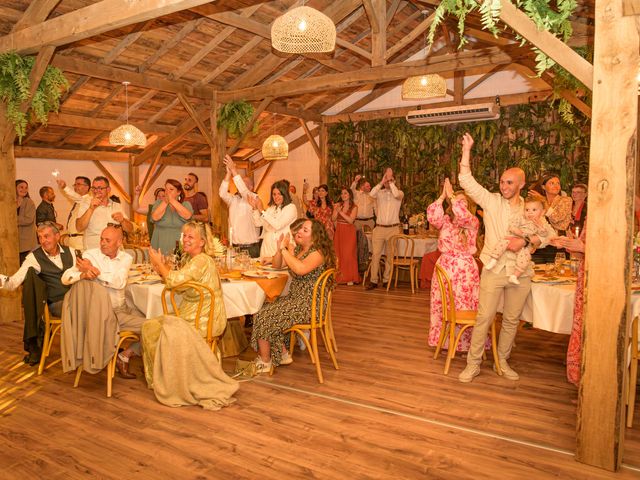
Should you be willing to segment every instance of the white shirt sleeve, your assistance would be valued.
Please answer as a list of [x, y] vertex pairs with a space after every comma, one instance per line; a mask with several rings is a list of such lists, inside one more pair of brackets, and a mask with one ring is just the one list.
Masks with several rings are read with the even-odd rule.
[[25, 278], [29, 268], [33, 267], [36, 272], [40, 273], [41, 269], [39, 264], [36, 259], [33, 253], [29, 253], [26, 257], [24, 262], [15, 274], [8, 278], [7, 282], [3, 282], [2, 289], [12, 291], [18, 288], [23, 282]]
[[[222, 200], [228, 205], [231, 203], [232, 197], [228, 190], [229, 188], [229, 183], [227, 180], [223, 180], [219, 188], [219, 195]], [[238, 185], [236, 182], [236, 186]]]
[[69, 186], [67, 184], [63, 190], [64, 195], [69, 199], [74, 202], [80, 202], [83, 200], [83, 196], [79, 194]]
[[395, 182], [390, 182], [389, 185], [392, 195], [397, 199], [402, 199], [404, 195], [403, 191], [402, 191], [396, 187]]
[[381, 190], [382, 186], [381, 184], [377, 184], [377, 185], [373, 187], [371, 191], [369, 192], [369, 196], [373, 198], [376, 198], [379, 191]]

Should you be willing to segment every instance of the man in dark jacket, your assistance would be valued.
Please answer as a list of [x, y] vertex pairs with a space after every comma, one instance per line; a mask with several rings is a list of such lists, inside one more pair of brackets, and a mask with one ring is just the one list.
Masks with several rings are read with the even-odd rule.
[[[7, 290], [15, 290], [24, 282], [30, 267], [34, 270], [47, 287], [46, 300], [52, 315], [56, 317], [60, 316], [64, 296], [70, 287], [61, 283], [62, 273], [74, 265], [76, 261], [74, 252], [70, 249], [59, 244], [60, 233], [56, 225], [51, 222], [45, 222], [38, 225], [37, 232], [40, 246], [28, 255], [18, 271], [10, 277], [0, 275], [0, 288]], [[39, 326], [41, 313], [37, 315], [40, 309], [25, 305], [25, 349], [28, 343], [28, 338], [33, 338], [33, 334], [28, 332], [40, 332]], [[35, 360], [35, 356], [39, 357], [39, 353], [34, 354], [34, 348], [27, 348], [31, 355], [30, 363]], [[23, 294], [23, 300], [36, 297]], [[32, 316], [29, 312], [34, 312]]]

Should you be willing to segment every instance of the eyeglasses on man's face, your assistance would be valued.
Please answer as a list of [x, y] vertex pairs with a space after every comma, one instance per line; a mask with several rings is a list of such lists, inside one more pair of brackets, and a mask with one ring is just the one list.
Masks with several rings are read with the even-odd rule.
[[108, 186], [100, 187], [92, 186], [91, 189], [93, 191], [103, 191], [108, 189], [109, 188]]

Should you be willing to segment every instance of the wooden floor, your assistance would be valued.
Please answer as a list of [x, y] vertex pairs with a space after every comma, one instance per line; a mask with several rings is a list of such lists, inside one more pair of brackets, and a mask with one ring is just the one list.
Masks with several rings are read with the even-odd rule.
[[573, 460], [576, 389], [565, 381], [563, 359], [568, 337], [530, 329], [520, 330], [510, 364], [521, 374], [520, 382], [511, 382], [495, 376], [487, 362], [478, 378], [471, 384], [460, 384], [456, 378], [465, 361], [456, 358], [448, 377], [442, 374], [445, 359], [432, 360], [433, 351], [425, 346], [428, 323], [428, 296], [424, 291], [412, 296], [408, 290], [364, 292], [360, 287], [340, 287], [334, 298], [334, 318], [341, 370], [335, 372], [325, 354], [322, 358], [326, 384], [319, 385], [307, 356], [296, 352], [294, 365], [279, 368], [274, 376], [242, 383], [235, 405], [213, 413], [196, 407], [170, 408], [160, 405], [141, 380], [126, 381], [115, 378], [113, 399], [105, 398], [105, 375], [83, 375], [79, 389], [72, 389], [73, 375], [63, 375], [58, 365], [37, 378], [34, 369], [21, 363], [21, 325], [17, 322], [1, 323], [0, 348], [0, 461], [2, 479], [47, 478], [151, 478], [155, 479], [318, 478], [328, 479], [391, 478], [481, 478], [488, 475], [505, 479], [561, 479], [640, 478], [640, 417], [627, 433], [623, 469], [615, 474], [577, 463]]

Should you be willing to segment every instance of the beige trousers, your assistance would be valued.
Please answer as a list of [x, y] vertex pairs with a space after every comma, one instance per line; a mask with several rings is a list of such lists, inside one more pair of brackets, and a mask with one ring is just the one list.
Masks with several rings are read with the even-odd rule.
[[383, 282], [388, 282], [391, 272], [391, 259], [387, 258], [390, 252], [388, 241], [391, 237], [400, 233], [400, 226], [390, 227], [377, 226], [373, 229], [372, 238], [372, 247], [373, 251], [372, 255], [370, 277], [370, 281], [377, 284], [379, 279], [379, 266], [382, 250], [386, 248], [387, 260], [383, 275]]
[[501, 297], [504, 292], [503, 316], [498, 345], [498, 356], [501, 361], [509, 358], [516, 334], [521, 314], [531, 288], [531, 277], [519, 277], [520, 285], [510, 284], [504, 269], [498, 274], [491, 271], [484, 269], [481, 276], [480, 285], [478, 314], [476, 324], [473, 330], [470, 349], [467, 358], [467, 365], [480, 365], [486, 338], [497, 311], [498, 305]]

